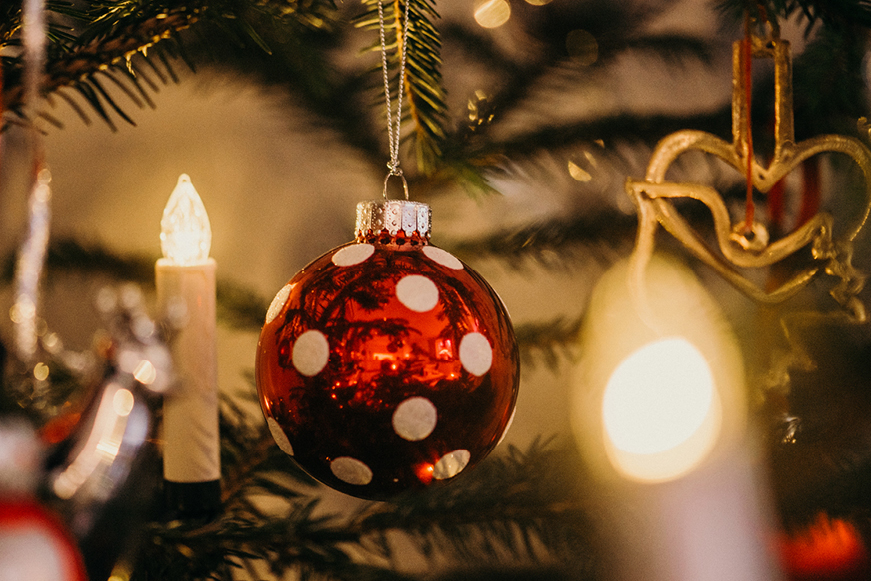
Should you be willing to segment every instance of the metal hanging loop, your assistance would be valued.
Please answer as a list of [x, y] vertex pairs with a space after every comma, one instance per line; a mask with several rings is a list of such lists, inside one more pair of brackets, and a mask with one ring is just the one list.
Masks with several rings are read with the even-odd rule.
[[398, 177], [401, 179], [403, 187], [405, 200], [408, 201], [409, 199], [409, 192], [407, 180], [404, 176], [400, 170], [398, 173], [389, 172], [384, 181], [383, 193], [382, 193], [384, 200], [388, 199], [387, 194], [387, 190], [389, 181], [391, 177]]
[[383, 195], [387, 199], [387, 184], [391, 176], [398, 176], [403, 180], [406, 201], [408, 197], [408, 187], [399, 164], [399, 152], [403, 97], [406, 72], [408, 29], [410, 0], [405, 0], [404, 19], [401, 36], [398, 29], [396, 35], [400, 51], [399, 84], [397, 94], [397, 107], [396, 118], [394, 123], [392, 102], [390, 91], [383, 0], [378, 0], [379, 31], [380, 37], [382, 68], [387, 116], [388, 136], [390, 155], [390, 160], [387, 165], [389, 172], [385, 180]]

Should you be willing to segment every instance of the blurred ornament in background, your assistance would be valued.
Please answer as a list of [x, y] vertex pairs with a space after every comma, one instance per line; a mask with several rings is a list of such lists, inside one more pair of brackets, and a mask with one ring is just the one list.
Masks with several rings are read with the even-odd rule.
[[480, 462], [500, 441], [512, 420], [519, 382], [518, 350], [508, 313], [497, 294], [482, 277], [449, 253], [430, 244], [430, 206], [408, 200], [358, 203], [356, 241], [331, 250], [301, 270], [278, 293], [269, 308], [257, 351], [256, 376], [262, 410], [278, 446], [314, 477], [339, 491], [362, 498], [381, 499], [450, 479]]
[[849, 521], [837, 518], [832, 518], [821, 512], [815, 522], [803, 529], [789, 533], [782, 533], [778, 541], [778, 547], [782, 560], [784, 571], [790, 581], [858, 581], [868, 579], [871, 574], [871, 562], [866, 545], [856, 527]]
[[0, 580], [51, 581], [85, 581], [87, 577], [81, 555], [74, 539], [59, 517], [38, 501], [35, 495], [38, 482], [42, 474], [42, 449], [36, 433], [29, 422], [22, 418], [4, 417], [0, 422]]
[[26, 364], [31, 364], [37, 354], [38, 344], [38, 314], [40, 306], [40, 285], [50, 234], [51, 211], [50, 207], [51, 193], [50, 185], [51, 177], [48, 167], [39, 167], [34, 177], [28, 204], [28, 226], [26, 239], [21, 245], [16, 262], [15, 275], [15, 297], [13, 306], [15, 329], [15, 344], [18, 358]]
[[[815, 278], [824, 273], [838, 278], [829, 295], [857, 322], [866, 322], [867, 314], [859, 296], [866, 278], [852, 266], [854, 240], [866, 223], [871, 207], [871, 151], [856, 138], [835, 134], [818, 136], [797, 142], [794, 135], [792, 69], [789, 42], [781, 39], [776, 27], [767, 38], [750, 35], [733, 45], [732, 144], [704, 130], [681, 130], [660, 140], [652, 154], [643, 180], [627, 179], [626, 190], [637, 206], [639, 218], [638, 234], [633, 258], [637, 279], [654, 250], [656, 232], [661, 225], [695, 257], [713, 269], [742, 293], [762, 304], [780, 303], [800, 292]], [[835, 152], [850, 159], [861, 171], [864, 181], [864, 199], [845, 223], [836, 226], [834, 216], [827, 212], [818, 212], [778, 239], [771, 239], [771, 226], [758, 221], [755, 213], [754, 190], [767, 195], [786, 176], [810, 157]], [[744, 219], [734, 224], [723, 198], [713, 187], [700, 183], [666, 181], [668, 170], [679, 157], [691, 151], [704, 152], [720, 159], [745, 176], [747, 195]], [[775, 105], [774, 150], [767, 161], [754, 154], [751, 126], [751, 64], [754, 58], [770, 58], [774, 63]], [[713, 219], [712, 241], [684, 218], [676, 204], [682, 200], [696, 200], [705, 204]], [[759, 286], [752, 272], [785, 264], [789, 269], [781, 269], [779, 279], [769, 278], [766, 286]], [[789, 260], [801, 257], [803, 251], [809, 257], [796, 267]]]
[[86, 405], [71, 426], [70, 435], [56, 445], [51, 452], [47, 463], [48, 471], [43, 493], [65, 518], [81, 548], [89, 578], [106, 579], [120, 560], [134, 548], [146, 514], [152, 507], [160, 478], [159, 454], [150, 441], [154, 427], [153, 410], [158, 398], [152, 396], [166, 392], [172, 381], [172, 369], [170, 355], [157, 326], [146, 314], [139, 287], [127, 285], [118, 289], [104, 288], [97, 296], [97, 307], [103, 318], [107, 334], [99, 344], [106, 364], [103, 377]]

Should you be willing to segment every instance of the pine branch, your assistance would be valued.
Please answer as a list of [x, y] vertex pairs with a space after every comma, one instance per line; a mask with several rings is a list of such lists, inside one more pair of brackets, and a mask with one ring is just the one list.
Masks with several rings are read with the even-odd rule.
[[867, 27], [871, 25], [871, 4], [866, 0], [839, 0], [835, 1], [823, 0], [721, 0], [718, 5], [719, 11], [727, 18], [735, 22], [742, 22], [746, 12], [757, 21], [763, 21], [776, 19], [787, 20], [798, 14], [805, 18], [807, 31], [820, 21], [826, 26], [837, 28], [852, 23]]
[[[731, 121], [729, 105], [727, 104], [721, 109], [711, 113], [680, 115], [650, 115], [620, 114], [589, 119], [581, 119], [576, 122], [556, 125], [540, 124], [527, 131], [499, 140], [486, 136], [469, 141], [461, 150], [467, 159], [483, 163], [485, 160], [503, 156], [514, 161], [528, 160], [545, 151], [558, 151], [581, 145], [592, 146], [597, 140], [602, 140], [606, 147], [593, 148], [601, 155], [613, 155], [615, 160], [620, 161], [617, 144], [651, 144], [675, 131], [689, 127], [710, 132], [730, 140]], [[494, 109], [498, 110], [499, 104], [491, 104]]]
[[631, 240], [636, 231], [636, 217], [613, 211], [603, 211], [597, 215], [582, 214], [568, 221], [550, 220], [514, 230], [499, 231], [482, 238], [465, 240], [451, 246], [451, 251], [462, 258], [470, 259], [490, 256], [500, 258], [515, 268], [522, 268], [526, 258], [537, 265], [552, 268], [568, 268], [574, 261], [571, 247], [598, 246], [604, 241], [617, 246], [622, 241]]
[[[817, 34], [795, 61], [793, 81], [796, 87], [813, 87], [814, 90], [796, 90], [794, 98], [796, 121], [796, 138], [801, 139], [828, 133], [854, 134], [857, 118], [868, 114], [869, 103], [863, 64], [867, 51], [867, 31], [860, 31], [853, 27], [832, 28], [824, 27]], [[765, 92], [762, 97], [774, 102], [773, 95], [769, 98], [770, 92]]]
[[[710, 65], [713, 54], [711, 41], [693, 36], [677, 34], [649, 34], [642, 29], [645, 23], [663, 8], [629, 3], [591, 2], [569, 6], [547, 6], [535, 9], [535, 17], [527, 33], [533, 37], [538, 50], [524, 55], [524, 62], [507, 58], [485, 33], [477, 29], [470, 29], [454, 25], [446, 28], [445, 37], [474, 56], [474, 60], [490, 70], [498, 72], [502, 89], [488, 97], [488, 123], [481, 124], [479, 119], [486, 118], [479, 114], [468, 129], [472, 129], [481, 138], [491, 127], [498, 128], [500, 120], [537, 103], [530, 96], [546, 79], [573, 71], [577, 74], [567, 81], [576, 86], [595, 82], [595, 72], [603, 70], [618, 58], [627, 54], [645, 54], [652, 55], [674, 64], [682, 64], [690, 58]], [[596, 59], [592, 65], [582, 66], [576, 63], [568, 53], [565, 44], [565, 35], [573, 29], [581, 29], [589, 32], [596, 41]]]
[[[58, 238], [50, 241], [45, 264], [47, 284], [52, 284], [52, 274], [59, 272], [78, 272], [88, 275], [107, 275], [115, 279], [139, 283], [153, 281], [155, 257], [145, 256], [122, 256], [99, 245], [86, 245], [69, 238]], [[15, 253], [8, 256], [4, 262], [2, 281], [8, 285], [12, 280], [15, 264]]]
[[470, 473], [460, 477], [449, 485], [399, 497], [390, 503], [373, 504], [363, 509], [349, 525], [352, 530], [384, 539], [392, 531], [400, 531], [412, 537], [426, 558], [435, 558], [441, 553], [456, 554], [463, 562], [494, 565], [508, 561], [515, 567], [533, 563], [557, 562], [573, 570], [579, 579], [590, 579], [598, 565], [591, 551], [595, 538], [580, 491], [584, 485], [584, 476], [573, 451], [556, 447], [553, 443], [536, 440], [525, 453], [512, 446], [502, 455], [492, 456]]
[[359, 535], [342, 527], [341, 520], [334, 516], [316, 516], [314, 512], [318, 504], [316, 483], [304, 473], [277, 448], [262, 419], [254, 421], [229, 399], [223, 399], [220, 418], [223, 514], [211, 523], [154, 520], [148, 528], [146, 540], [134, 569], [133, 579], [233, 579], [233, 571], [248, 568], [253, 571], [265, 568], [278, 578], [293, 570], [303, 578], [356, 579], [407, 579], [383, 567], [356, 562], [348, 548], [359, 541]]
[[[505, 160], [528, 161], [543, 150], [554, 151], [607, 137], [609, 142], [656, 140], [667, 133], [650, 134], [665, 129], [656, 127], [657, 119], [627, 115], [591, 121], [585, 120], [579, 110], [579, 122], [537, 127], [529, 132], [496, 139], [504, 120], [539, 112], [546, 118], [550, 102], [535, 93], [546, 80], [565, 77], [564, 84], [574, 86], [596, 82], [594, 72], [603, 70], [619, 56], [629, 53], [654, 55], [672, 64], [682, 65], [689, 59], [711, 64], [713, 51], [710, 41], [691, 36], [669, 34], [647, 35], [638, 28], [651, 11], [629, 5], [597, 4], [565, 13], [555, 10], [551, 13], [544, 6], [545, 16], [537, 15], [538, 29], [530, 30], [541, 49], [528, 55], [524, 63], [506, 57], [484, 32], [455, 25], [446, 26], [445, 37], [472, 55], [475, 61], [498, 75], [501, 90], [469, 101], [469, 121], [447, 136], [443, 149], [442, 172], [435, 178], [459, 180], [473, 193], [489, 191], [484, 173], [504, 164]], [[591, 66], [585, 67], [575, 64], [566, 52], [563, 35], [553, 31], [571, 31], [574, 27], [592, 31], [599, 43], [597, 61]]]
[[481, 565], [482, 550], [492, 565], [555, 562], [589, 579], [596, 567], [592, 530], [579, 491], [583, 479], [573, 451], [556, 448], [552, 442], [535, 442], [525, 454], [512, 447], [504, 455], [494, 456], [448, 486], [400, 497], [390, 503], [371, 503], [357, 515], [317, 515], [319, 487], [276, 447], [263, 422], [250, 420], [233, 402], [223, 401], [221, 415], [224, 512], [214, 523], [152, 522], [135, 567], [133, 579], [198, 578], [230, 579], [232, 569], [267, 570], [278, 578], [294, 570], [302, 578], [407, 580], [411, 577], [395, 571], [389, 534], [400, 532], [410, 536], [429, 560], [447, 552], [456, 555], [456, 563], [468, 558]]
[[[18, 46], [18, 35], [22, 25], [22, 2], [6, 2], [0, 8], [0, 47]], [[46, 14], [72, 18], [76, 20], [85, 20], [87, 16], [85, 12], [76, 8], [72, 2], [65, 0], [46, 0], [45, 5]], [[47, 25], [47, 36], [50, 41], [56, 41], [73, 38], [68, 33], [69, 27], [49, 21]]]
[[407, 581], [409, 577], [385, 567], [357, 562], [347, 547], [356, 541], [354, 534], [346, 532], [335, 519], [313, 517], [317, 501], [306, 502], [294, 502], [288, 510], [275, 515], [262, 517], [228, 513], [215, 522], [202, 526], [193, 526], [177, 521], [166, 524], [152, 524], [148, 531], [147, 542], [134, 569], [133, 580], [182, 579], [216, 579], [232, 581], [235, 571], [262, 571], [280, 579], [293, 571], [302, 579], [370, 580]]
[[[52, 285], [59, 274], [73, 272], [90, 276], [103, 276], [118, 281], [132, 282], [140, 285], [153, 287], [155, 257], [147, 255], [121, 255], [98, 245], [87, 245], [69, 237], [50, 240], [45, 267], [45, 280], [47, 285]], [[260, 329], [268, 306], [268, 301], [243, 285], [226, 279], [218, 279], [216, 294], [218, 320], [229, 328], [255, 330]], [[13, 253], [5, 259], [0, 281], [8, 285], [12, 280], [16, 259]]]
[[833, 517], [867, 519], [871, 506], [867, 492], [871, 486], [871, 455], [864, 443], [871, 433], [867, 420], [871, 403], [866, 387], [869, 380], [868, 358], [871, 353], [871, 336], [869, 327], [826, 317], [796, 316], [789, 324], [790, 344], [814, 365], [801, 365], [798, 357], [787, 369], [789, 415], [771, 404], [761, 415], [767, 430], [774, 489], [780, 516], [788, 527], [807, 525], [823, 512]]
[[[163, 17], [156, 15], [127, 24], [120, 20], [116, 23], [118, 27], [112, 36], [83, 34], [84, 43], [61, 51], [54, 51], [47, 63], [42, 85], [43, 93], [53, 93], [64, 87], [74, 87], [103, 118], [107, 120], [107, 115], [92, 81], [99, 72], [110, 70], [116, 75], [123, 75], [126, 70], [132, 80], [136, 79], [131, 60], [137, 53], [145, 55], [149, 48], [188, 27], [199, 18], [199, 13], [189, 8], [180, 8], [169, 12]], [[3, 101], [5, 110], [21, 111], [24, 90], [20, 83], [21, 62], [17, 60], [6, 64], [6, 77]]]
[[[446, 114], [445, 94], [441, 74], [441, 41], [439, 32], [431, 20], [439, 18], [433, 0], [409, 0], [409, 24], [406, 69], [406, 81], [403, 91], [407, 98], [409, 115], [414, 125], [414, 139], [416, 159], [419, 170], [428, 175], [434, 174], [443, 150], [441, 143], [445, 137], [444, 125]], [[392, 40], [387, 44], [390, 69], [398, 70], [400, 42], [396, 39], [396, 31], [401, 29], [404, 4], [398, 0], [385, 3], [384, 17], [386, 30], [392, 31]], [[369, 30], [379, 30], [377, 0], [363, 0], [369, 9], [355, 21], [356, 26]], [[370, 50], [380, 51], [380, 44], [375, 43]]]
[[[141, 77], [146, 75], [142, 65], [146, 65], [165, 83], [167, 78], [176, 80], [168, 57], [182, 56], [181, 34], [192, 26], [210, 24], [222, 29], [236, 44], [244, 46], [246, 39], [268, 53], [270, 49], [263, 39], [259, 28], [277, 22], [289, 27], [327, 27], [331, 25], [329, 11], [334, 9], [331, 0], [300, 0], [292, 2], [269, 0], [253, 3], [242, 0], [195, 0], [183, 6], [164, 0], [121, 0], [108, 4], [95, 2], [86, 14], [89, 19], [82, 32], [75, 37], [55, 38], [50, 49], [41, 89], [47, 96], [67, 87], [75, 89], [97, 114], [112, 126], [109, 109], [129, 123], [134, 123], [99, 82], [100, 75], [108, 77], [130, 98], [134, 91], [147, 95]], [[4, 76], [3, 108], [21, 115], [23, 94], [21, 83], [22, 63], [19, 56], [4, 58]], [[12, 26], [7, 33], [12, 43], [18, 28]], [[152, 91], [157, 87], [149, 81], [144, 81]], [[163, 71], [154, 62], [160, 61]], [[130, 99], [138, 105], [136, 97]]]
[[516, 325], [515, 330], [516, 339], [520, 349], [524, 368], [531, 368], [542, 358], [546, 366], [552, 370], [556, 369], [561, 361], [565, 360], [572, 361], [578, 356], [576, 351], [580, 329], [582, 324], [582, 318], [571, 320], [561, 317], [541, 323], [531, 323]]

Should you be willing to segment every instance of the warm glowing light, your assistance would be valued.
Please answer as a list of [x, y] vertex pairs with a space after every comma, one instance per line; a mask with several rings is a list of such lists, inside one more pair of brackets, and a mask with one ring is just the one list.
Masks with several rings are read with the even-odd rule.
[[133, 409], [135, 402], [134, 396], [129, 390], [122, 388], [115, 392], [113, 399], [113, 409], [118, 416], [125, 417], [129, 415]]
[[38, 362], [34, 367], [33, 372], [34, 378], [39, 381], [43, 381], [47, 379], [49, 375], [50, 371], [49, 366], [42, 362]]
[[115, 383], [110, 383], [105, 388], [87, 439], [72, 462], [58, 475], [52, 484], [53, 491], [62, 499], [72, 498], [85, 482], [103, 467], [111, 463], [120, 450], [127, 421], [126, 419], [132, 409], [132, 404], [125, 414], [119, 413], [125, 409], [126, 395], [117, 396], [119, 393], [126, 392], [132, 400], [132, 393]]
[[57, 333], [52, 332], [45, 335], [43, 342], [44, 345], [48, 351], [53, 353], [58, 351], [62, 345], [61, 339]]
[[609, 455], [616, 468], [628, 476], [649, 481], [667, 480], [685, 474], [704, 459], [716, 441], [721, 426], [721, 408], [711, 369], [701, 352], [684, 338], [670, 337], [647, 344], [626, 357], [613, 372], [606, 386], [602, 407], [603, 423]]
[[209, 220], [204, 205], [187, 174], [182, 174], [166, 205], [161, 222], [161, 248], [165, 259], [171, 264], [182, 266], [202, 265], [208, 261], [212, 236]]
[[141, 360], [135, 369], [133, 375], [135, 379], [144, 385], [149, 385], [153, 383], [157, 377], [157, 371], [154, 365], [149, 360]]
[[568, 162], [568, 170], [571, 177], [577, 181], [587, 182], [592, 180], [592, 175], [574, 162], [570, 160]]
[[119, 564], [121, 565], [116, 565], [107, 581], [129, 581], [130, 577], [130, 572], [124, 564]]
[[527, 3], [534, 6], [543, 6], [551, 2], [553, 0], [526, 0]]
[[19, 296], [14, 305], [10, 308], [9, 315], [12, 322], [17, 324], [22, 322], [28, 318], [35, 316], [36, 308], [32, 301], [28, 300], [27, 296]]
[[509, 3], [505, 0], [478, 0], [475, 5], [474, 17], [478, 24], [485, 28], [496, 28], [503, 25], [510, 19], [511, 13], [511, 9]]
[[608, 480], [660, 483], [701, 473], [714, 466], [743, 443], [746, 425], [745, 377], [741, 352], [723, 312], [691, 270], [672, 258], [655, 255], [645, 262], [619, 261], [600, 278], [590, 298], [581, 338], [583, 355], [576, 369], [572, 425], [578, 443], [597, 474]]

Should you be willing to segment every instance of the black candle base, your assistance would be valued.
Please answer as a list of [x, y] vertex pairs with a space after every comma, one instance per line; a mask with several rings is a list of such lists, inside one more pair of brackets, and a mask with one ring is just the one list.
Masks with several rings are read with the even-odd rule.
[[203, 482], [176, 482], [163, 480], [165, 510], [171, 518], [186, 519], [200, 519], [211, 520], [221, 512], [222, 505], [221, 500], [221, 488], [219, 480]]

